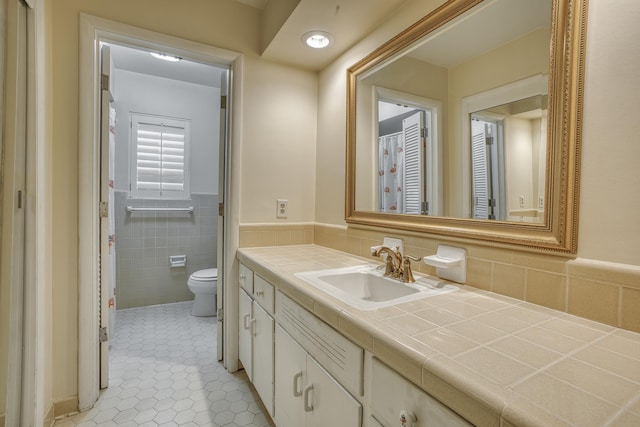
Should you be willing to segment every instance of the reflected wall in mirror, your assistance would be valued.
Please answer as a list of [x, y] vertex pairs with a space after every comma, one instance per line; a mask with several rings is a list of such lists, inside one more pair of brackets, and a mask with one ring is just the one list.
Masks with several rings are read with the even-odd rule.
[[584, 42], [585, 0], [450, 0], [348, 70], [347, 159], [347, 223], [377, 225], [511, 243], [534, 248], [574, 253], [581, 117]]

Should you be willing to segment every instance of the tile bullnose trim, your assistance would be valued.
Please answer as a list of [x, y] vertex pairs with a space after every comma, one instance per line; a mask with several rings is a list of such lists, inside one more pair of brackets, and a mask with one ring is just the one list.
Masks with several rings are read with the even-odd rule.
[[640, 289], [640, 266], [627, 264], [581, 258], [577, 258], [567, 262], [568, 272], [569, 276], [579, 277], [626, 286], [633, 287]]

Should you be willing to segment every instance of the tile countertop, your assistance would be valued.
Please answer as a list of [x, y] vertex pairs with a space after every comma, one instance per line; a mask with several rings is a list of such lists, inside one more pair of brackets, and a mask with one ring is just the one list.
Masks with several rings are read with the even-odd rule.
[[355, 309], [295, 277], [294, 273], [366, 264], [372, 264], [371, 260], [315, 245], [239, 248], [239, 260], [311, 312], [477, 426], [640, 426], [640, 334], [624, 330], [464, 285], [458, 291], [372, 311]]

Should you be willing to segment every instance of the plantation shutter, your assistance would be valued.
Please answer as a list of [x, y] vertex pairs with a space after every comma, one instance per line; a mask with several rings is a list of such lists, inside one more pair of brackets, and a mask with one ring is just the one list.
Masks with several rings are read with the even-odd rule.
[[135, 141], [134, 164], [132, 191], [136, 197], [183, 198], [188, 197], [188, 180], [187, 161], [189, 129], [189, 122], [169, 119], [136, 116], [133, 123], [133, 133]]
[[404, 213], [409, 214], [420, 214], [421, 212], [423, 198], [422, 183], [423, 172], [422, 159], [422, 151], [421, 147], [422, 143], [421, 133], [422, 123], [422, 114], [419, 112], [403, 120], [402, 125], [403, 126], [405, 163], [404, 168], [404, 183], [403, 187], [404, 205]]
[[486, 142], [485, 123], [474, 119], [472, 122], [471, 148], [472, 158], [472, 180], [473, 202], [473, 218], [478, 219], [489, 219], [489, 194], [487, 168], [487, 155]]

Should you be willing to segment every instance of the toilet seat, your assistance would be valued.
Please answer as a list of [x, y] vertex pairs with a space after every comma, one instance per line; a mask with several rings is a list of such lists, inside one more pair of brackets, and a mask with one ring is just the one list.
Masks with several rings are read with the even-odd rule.
[[208, 269], [205, 269], [197, 271], [192, 274], [189, 279], [195, 281], [209, 281], [216, 280], [217, 278], [217, 268], [212, 268]]

